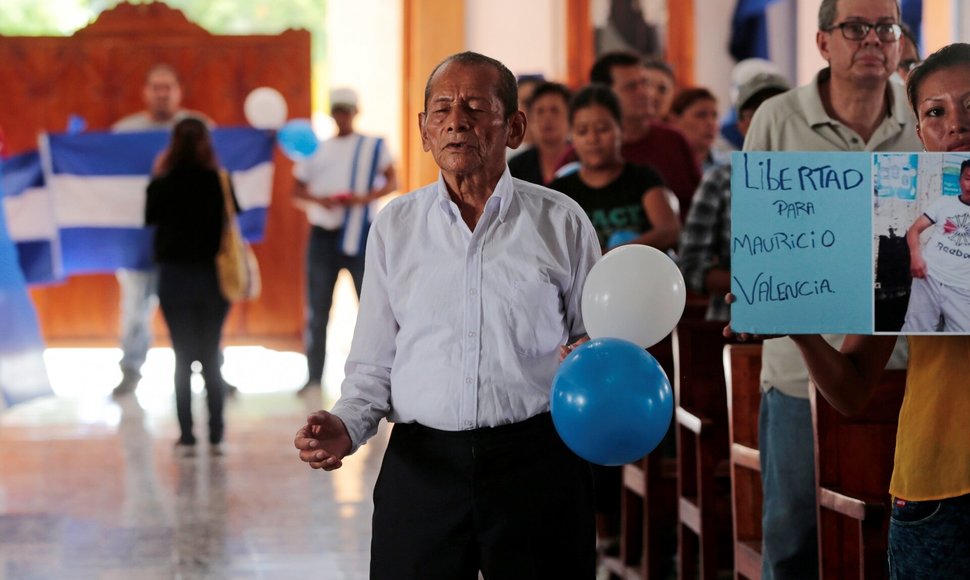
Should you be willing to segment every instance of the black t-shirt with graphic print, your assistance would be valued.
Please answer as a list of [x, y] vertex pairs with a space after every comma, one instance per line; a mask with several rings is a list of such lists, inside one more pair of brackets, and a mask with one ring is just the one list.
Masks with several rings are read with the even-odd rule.
[[604, 187], [594, 188], [587, 185], [581, 179], [578, 171], [553, 181], [549, 187], [565, 194], [574, 200], [585, 210], [597, 233], [601, 246], [605, 250], [612, 235], [620, 231], [629, 231], [639, 235], [650, 230], [652, 226], [643, 208], [643, 196], [649, 190], [655, 187], [664, 185], [661, 177], [650, 167], [625, 162], [622, 172], [614, 181]]

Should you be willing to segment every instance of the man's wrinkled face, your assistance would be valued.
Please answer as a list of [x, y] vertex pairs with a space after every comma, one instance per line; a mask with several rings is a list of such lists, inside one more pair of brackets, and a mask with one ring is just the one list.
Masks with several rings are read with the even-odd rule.
[[182, 95], [179, 83], [175, 75], [168, 70], [157, 70], [149, 75], [143, 91], [143, 95], [147, 109], [156, 120], [169, 120], [179, 109]]
[[496, 90], [499, 78], [498, 72], [490, 66], [450, 62], [438, 69], [431, 80], [429, 97], [425, 105], [426, 111], [418, 115], [424, 151], [431, 151], [438, 166], [445, 175], [486, 175], [501, 174], [505, 169], [505, 146], [516, 147], [521, 141], [525, 127], [525, 114], [516, 110], [508, 119]]
[[[829, 63], [833, 77], [847, 80], [854, 83], [867, 84], [884, 83], [897, 68], [900, 57], [900, 40], [888, 41], [880, 39], [875, 29], [870, 29], [862, 40], [851, 40], [846, 38], [841, 29], [837, 27], [827, 31], [819, 31], [817, 41], [821, 54]], [[850, 22], [855, 22], [873, 25], [885, 23], [889, 24], [898, 23], [898, 16], [895, 2], [891, 0], [840, 0], [837, 7], [837, 16], [834, 25]]]

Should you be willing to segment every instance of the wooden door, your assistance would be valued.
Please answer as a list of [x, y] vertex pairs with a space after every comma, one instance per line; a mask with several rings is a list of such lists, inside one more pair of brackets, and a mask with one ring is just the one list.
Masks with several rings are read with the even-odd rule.
[[[310, 32], [292, 29], [277, 35], [217, 36], [188, 21], [182, 13], [159, 2], [147, 4], [123, 4], [102, 13], [95, 22], [70, 37], [0, 37], [0, 86], [4, 87], [0, 123], [6, 135], [9, 155], [35, 148], [39, 131], [63, 132], [72, 113], [84, 117], [90, 130], [103, 130], [124, 115], [143, 109], [141, 93], [146, 71], [156, 63], [167, 62], [179, 72], [184, 95], [183, 107], [203, 111], [222, 127], [246, 125], [242, 104], [251, 90], [264, 85], [278, 89], [287, 99], [290, 118], [310, 117]], [[291, 163], [277, 151], [272, 199], [264, 242], [255, 247], [263, 273], [263, 293], [259, 301], [233, 306], [224, 335], [227, 343], [245, 343], [299, 349], [303, 324], [304, 248], [308, 228], [304, 216], [290, 204]], [[32, 290], [44, 336], [50, 345], [114, 346], [118, 343], [119, 299], [117, 283], [113, 274], [74, 276], [64, 284]], [[164, 334], [164, 326], [157, 319], [157, 330]]]

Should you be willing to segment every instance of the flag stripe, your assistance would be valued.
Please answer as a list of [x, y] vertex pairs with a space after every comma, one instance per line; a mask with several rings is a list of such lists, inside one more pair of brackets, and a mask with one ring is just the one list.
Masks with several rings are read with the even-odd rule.
[[48, 190], [43, 188], [30, 188], [13, 197], [4, 196], [3, 201], [4, 208], [7, 218], [7, 228], [11, 238], [18, 241], [27, 240], [49, 239], [55, 236], [57, 228], [51, 214], [52, 210]]
[[8, 199], [19, 196], [29, 189], [43, 187], [44, 181], [39, 155], [36, 150], [3, 159], [2, 180], [2, 186], [3, 196]]
[[73, 227], [60, 230], [60, 237], [65, 275], [111, 272], [120, 268], [145, 270], [153, 267], [152, 256], [153, 230], [144, 228]]
[[[97, 132], [72, 135], [66, 134], [53, 134], [49, 136], [51, 151], [53, 174], [94, 175], [149, 175], [155, 158], [169, 142], [169, 133], [165, 131], [118, 133]], [[273, 137], [271, 133], [247, 128], [213, 129], [212, 140], [221, 164], [229, 170], [234, 171], [249, 169], [272, 158]]]
[[[2, 184], [7, 193], [1, 208], [6, 210], [11, 237], [17, 244], [21, 269], [30, 283], [52, 282], [67, 274], [110, 272], [118, 268], [150, 268], [152, 252], [152, 233], [144, 228], [145, 192], [153, 159], [168, 141], [168, 132], [140, 133], [86, 133], [74, 135], [51, 135], [41, 141], [44, 153], [30, 152], [0, 162], [4, 173]], [[242, 211], [239, 217], [243, 235], [253, 243], [264, 239], [269, 204], [272, 198], [274, 138], [272, 132], [243, 128], [213, 130], [213, 140], [220, 162], [231, 171], [236, 196]]]

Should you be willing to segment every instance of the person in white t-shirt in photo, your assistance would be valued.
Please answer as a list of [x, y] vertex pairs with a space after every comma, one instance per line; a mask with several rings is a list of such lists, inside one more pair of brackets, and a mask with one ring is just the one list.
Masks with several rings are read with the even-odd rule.
[[[910, 268], [913, 280], [910, 299], [902, 332], [970, 332], [970, 158], [961, 163], [959, 175], [960, 194], [943, 196], [932, 203], [923, 214], [918, 217], [906, 233], [910, 252]], [[921, 243], [921, 234], [930, 227], [934, 228], [925, 245]]]

